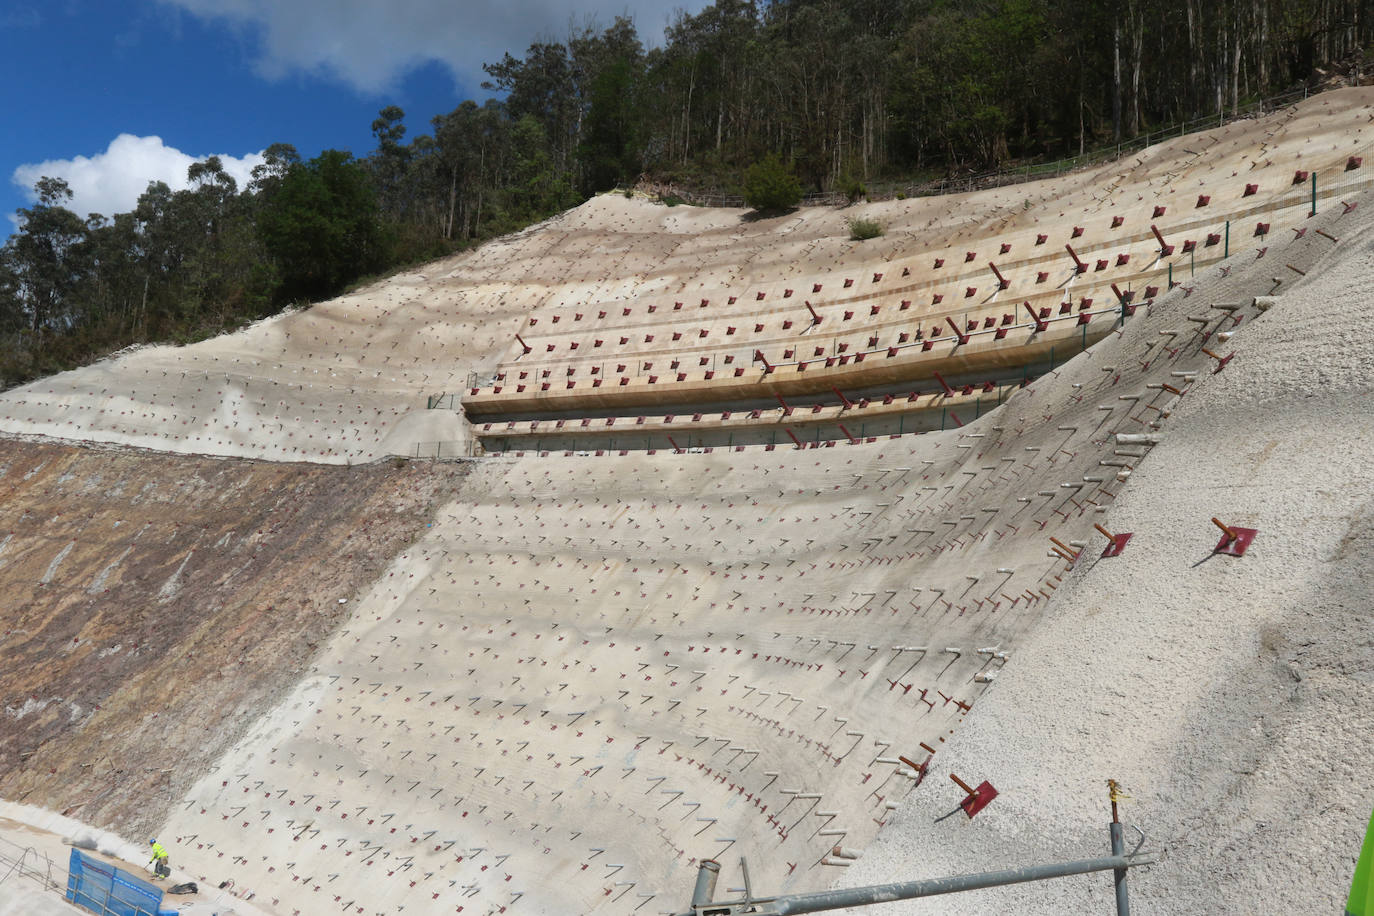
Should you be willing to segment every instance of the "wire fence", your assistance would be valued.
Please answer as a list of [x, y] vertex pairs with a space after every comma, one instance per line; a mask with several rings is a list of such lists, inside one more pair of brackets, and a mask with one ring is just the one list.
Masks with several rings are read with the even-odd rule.
[[446, 440], [442, 441], [426, 441], [416, 442], [409, 453], [411, 458], [421, 459], [454, 460], [458, 459], [476, 457], [483, 453], [481, 446], [474, 440]]
[[[1029, 163], [1019, 166], [963, 175], [953, 175], [925, 182], [886, 181], [867, 184], [865, 197], [870, 201], [889, 200], [901, 197], [930, 197], [984, 190], [1056, 177], [1088, 167], [1115, 161], [1165, 140], [1268, 114], [1306, 99], [1312, 91], [1305, 86], [1286, 93], [1254, 101], [1231, 110], [1157, 129], [1122, 142], [1076, 156], [1045, 163]], [[674, 195], [694, 205], [709, 207], [745, 207], [743, 196], [719, 188], [698, 190], [672, 186], [662, 196]], [[800, 206], [841, 206], [851, 202], [841, 191], [811, 192], [803, 196]]]
[[[0, 837], [0, 888], [10, 881], [32, 881], [46, 891], [62, 893], [67, 885], [68, 871], [62, 863], [54, 861], [34, 847], [24, 847]], [[5, 893], [0, 890], [0, 899]]]

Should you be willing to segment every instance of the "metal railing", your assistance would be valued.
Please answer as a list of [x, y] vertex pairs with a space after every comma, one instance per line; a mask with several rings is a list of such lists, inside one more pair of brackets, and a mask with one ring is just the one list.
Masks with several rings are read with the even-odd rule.
[[462, 407], [461, 402], [461, 395], [456, 393], [441, 393], [437, 395], [428, 395], [426, 398], [427, 409], [432, 410], [438, 409], [454, 411], [461, 411]]
[[1130, 916], [1126, 878], [1129, 868], [1155, 863], [1157, 853], [1140, 851], [1147, 840], [1144, 832], [1132, 826], [1140, 838], [1133, 850], [1125, 852], [1124, 827], [1118, 814], [1119, 784], [1109, 779], [1112, 820], [1109, 824], [1111, 856], [1013, 868], [996, 871], [916, 880], [904, 882], [771, 897], [754, 897], [746, 861], [739, 860], [744, 884], [741, 899], [713, 902], [720, 866], [714, 859], [700, 861], [690, 911], [678, 916], [788, 916], [866, 906], [881, 903], [934, 896], [1112, 870], [1117, 916]]
[[442, 441], [428, 441], [416, 442], [410, 452], [410, 458], [421, 459], [452, 460], [456, 459], [476, 457], [482, 454], [482, 450], [476, 440], [446, 440]]
[[35, 847], [25, 847], [0, 837], [0, 899], [4, 896], [3, 886], [10, 881], [32, 881], [44, 892], [57, 894], [71, 904], [102, 916], [157, 916], [158, 908], [149, 909], [138, 903], [114, 898], [113, 886], [104, 890], [100, 899], [93, 898], [88, 890], [74, 896], [70, 871], [61, 862], [56, 862]]
[[[1156, 853], [1139, 852], [1067, 862], [1016, 868], [997, 871], [768, 898], [750, 898], [749, 894], [742, 900], [718, 903], [709, 902], [715, 886], [712, 868], [718, 871], [719, 864], [705, 859], [699, 866], [698, 893], [694, 898], [691, 911], [680, 916], [735, 916], [740, 913], [755, 916], [788, 916], [864, 906], [898, 900], [913, 899], [1105, 871], [1123, 873], [1130, 868], [1154, 863], [1157, 859]], [[1121, 909], [1118, 894], [1118, 913], [1127, 914], [1129, 909]], [[1117, 888], [1124, 888], [1124, 881], [1118, 879]], [[706, 873], [704, 895], [702, 873]]]
[[11, 880], [34, 880], [45, 890], [64, 891], [66, 884], [66, 869], [59, 864], [54, 862], [34, 847], [23, 847], [0, 837], [0, 886]]

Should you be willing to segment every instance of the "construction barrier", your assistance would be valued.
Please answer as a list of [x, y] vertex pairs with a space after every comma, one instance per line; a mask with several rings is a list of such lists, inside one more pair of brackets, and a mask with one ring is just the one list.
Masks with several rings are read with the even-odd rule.
[[84, 854], [74, 847], [71, 853], [66, 899], [101, 916], [176, 916], [176, 910], [162, 910], [163, 890], [124, 870]]

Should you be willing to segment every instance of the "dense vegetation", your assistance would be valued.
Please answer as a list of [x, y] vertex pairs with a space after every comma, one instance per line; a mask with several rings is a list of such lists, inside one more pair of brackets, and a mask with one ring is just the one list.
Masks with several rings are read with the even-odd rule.
[[0, 387], [73, 365], [132, 342], [194, 339], [271, 313], [293, 302], [328, 297], [364, 276], [447, 252], [573, 206], [591, 193], [646, 178], [685, 187], [767, 191], [760, 204], [783, 205], [800, 190], [835, 190], [856, 199], [872, 179], [993, 168], [1011, 161], [1062, 157], [1133, 137], [1153, 127], [1233, 110], [1248, 100], [1319, 79], [1332, 62], [1359, 70], [1374, 0], [764, 0], [717, 0], [696, 15], [679, 14], [661, 46], [646, 51], [630, 19], [577, 30], [564, 42], [540, 42], [485, 67], [495, 99], [464, 103], [431, 120], [432, 132], [407, 139], [404, 111], [389, 105], [372, 125], [377, 148], [362, 160], [331, 149], [305, 162], [288, 143], [272, 146], [249, 186], [240, 190], [215, 159], [192, 166], [189, 191], [152, 183], [129, 214], [80, 216], [65, 208], [71, 194], [61, 180], [42, 179], [34, 206], [19, 210], [20, 229], [0, 251]]

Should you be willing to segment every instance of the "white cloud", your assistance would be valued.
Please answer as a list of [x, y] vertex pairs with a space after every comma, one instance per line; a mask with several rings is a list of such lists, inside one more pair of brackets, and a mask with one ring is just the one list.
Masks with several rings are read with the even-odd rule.
[[657, 45], [674, 9], [700, 10], [707, 0], [419, 0], [212, 0], [161, 0], [207, 20], [219, 19], [255, 29], [260, 40], [259, 73], [272, 80], [297, 70], [336, 78], [364, 93], [382, 93], [410, 69], [434, 60], [446, 66], [470, 93], [484, 77], [481, 63], [498, 61], [507, 50], [518, 56], [534, 41], [543, 38], [565, 39], [571, 23], [582, 23], [589, 17], [606, 26], [618, 15], [632, 15], [645, 45]]
[[[164, 181], [174, 190], [188, 188], [187, 169], [193, 162], [206, 160], [208, 156], [194, 157], [167, 145], [158, 136], [140, 137], [121, 133], [105, 151], [89, 157], [83, 156], [21, 165], [13, 171], [11, 181], [26, 191], [28, 200], [34, 201], [33, 185], [42, 176], [64, 178], [73, 192], [73, 199], [67, 206], [82, 217], [93, 212], [107, 216], [131, 210], [150, 181]], [[261, 153], [251, 153], [240, 157], [220, 155], [225, 171], [236, 180], [241, 190], [249, 182], [253, 168], [264, 161]]]

